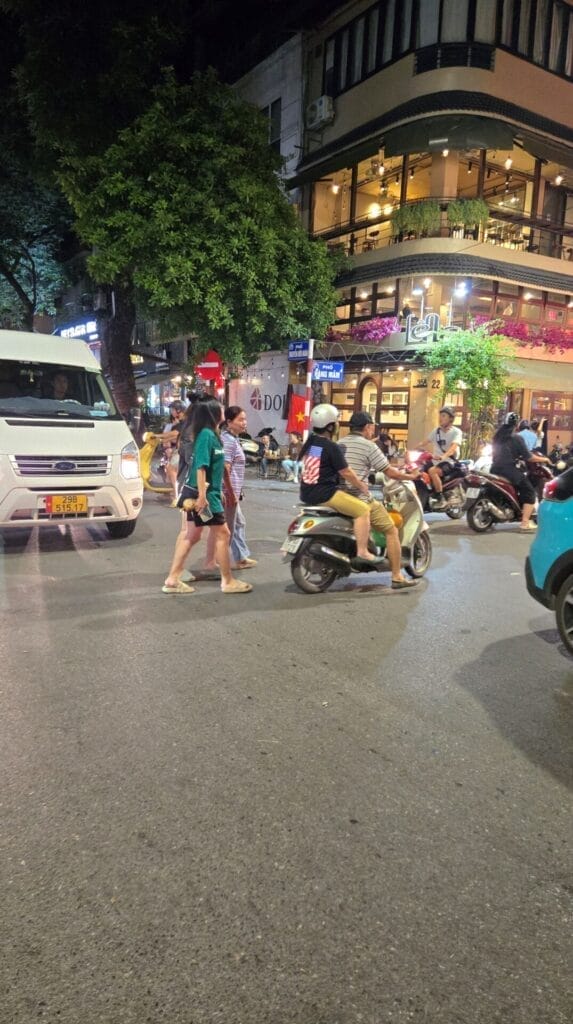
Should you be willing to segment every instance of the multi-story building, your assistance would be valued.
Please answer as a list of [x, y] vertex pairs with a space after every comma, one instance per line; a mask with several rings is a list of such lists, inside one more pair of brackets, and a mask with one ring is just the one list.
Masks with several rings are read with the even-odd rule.
[[[526, 323], [532, 333], [573, 329], [573, 3], [557, 0], [359, 0], [342, 6], [305, 38], [305, 149], [290, 184], [302, 190], [302, 213], [310, 233], [351, 256], [350, 268], [342, 275], [336, 330], [344, 332], [356, 323], [377, 317], [438, 314], [442, 323], [465, 324], [477, 316]], [[414, 348], [401, 331], [377, 346], [361, 346], [353, 355], [347, 346], [326, 345], [322, 354], [346, 354], [348, 374], [331, 396], [347, 420], [353, 408], [366, 407], [400, 438], [415, 440], [434, 414], [429, 397], [440, 385], [415, 369]], [[549, 438], [573, 441], [573, 353], [527, 347], [519, 349], [512, 402], [524, 415], [548, 416]]]

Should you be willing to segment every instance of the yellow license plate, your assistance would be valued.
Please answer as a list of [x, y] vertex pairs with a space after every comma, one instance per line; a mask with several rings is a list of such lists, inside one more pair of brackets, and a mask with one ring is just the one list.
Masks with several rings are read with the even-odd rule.
[[65, 495], [54, 495], [45, 497], [45, 508], [48, 513], [54, 515], [63, 515], [88, 513], [88, 499], [87, 495], [81, 495], [67, 494]]

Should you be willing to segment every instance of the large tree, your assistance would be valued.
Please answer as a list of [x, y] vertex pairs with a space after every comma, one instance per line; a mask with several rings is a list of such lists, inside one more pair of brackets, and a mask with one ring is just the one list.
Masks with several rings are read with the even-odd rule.
[[5, 324], [32, 330], [35, 314], [40, 313], [54, 314], [54, 300], [62, 291], [65, 279], [61, 260], [63, 239], [69, 229], [70, 213], [59, 192], [34, 179], [23, 162], [7, 158], [5, 152], [0, 156], [0, 317]]
[[82, 239], [94, 246], [89, 269], [97, 281], [111, 284], [118, 279], [132, 283], [140, 306], [158, 321], [165, 337], [184, 331], [194, 334], [198, 353], [214, 345], [225, 358], [234, 362], [251, 361], [261, 350], [302, 334], [322, 336], [333, 319], [336, 295], [333, 284], [336, 267], [323, 243], [309, 241], [284, 193], [279, 179], [280, 159], [268, 145], [267, 123], [261, 114], [218, 81], [213, 73], [194, 76], [189, 86], [179, 86], [170, 73], [156, 90], [149, 108], [102, 154], [86, 158], [67, 157], [61, 177], [64, 190], [77, 216], [77, 229]]

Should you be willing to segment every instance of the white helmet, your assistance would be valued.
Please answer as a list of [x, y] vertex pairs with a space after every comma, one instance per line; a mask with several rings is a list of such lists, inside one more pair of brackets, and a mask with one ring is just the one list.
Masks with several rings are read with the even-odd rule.
[[330, 404], [319, 404], [312, 409], [310, 415], [310, 421], [312, 427], [320, 430], [325, 428], [338, 422], [340, 414], [338, 409]]

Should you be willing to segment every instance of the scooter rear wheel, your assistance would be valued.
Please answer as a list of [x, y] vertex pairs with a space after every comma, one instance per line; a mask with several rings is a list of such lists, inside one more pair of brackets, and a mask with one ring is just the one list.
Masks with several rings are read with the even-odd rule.
[[471, 529], [478, 533], [485, 532], [493, 526], [494, 518], [488, 509], [485, 499], [479, 499], [467, 510], [467, 522]]
[[303, 592], [314, 594], [326, 591], [337, 578], [338, 574], [335, 570], [319, 562], [311, 553], [309, 541], [305, 541], [296, 555], [291, 562], [291, 574], [294, 582]]
[[432, 543], [429, 531], [424, 531], [419, 536], [414, 545], [411, 565], [405, 566], [405, 570], [410, 577], [415, 578], [421, 578], [426, 572], [431, 564], [432, 556]]

